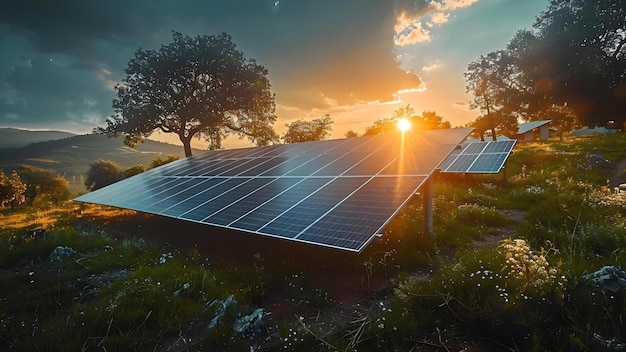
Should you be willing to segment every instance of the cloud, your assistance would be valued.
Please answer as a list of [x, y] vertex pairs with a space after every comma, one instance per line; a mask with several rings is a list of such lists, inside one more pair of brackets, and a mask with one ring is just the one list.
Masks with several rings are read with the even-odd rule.
[[461, 101], [456, 101], [451, 105], [455, 108], [463, 110], [470, 110], [469, 104], [465, 102]]
[[433, 38], [430, 31], [424, 27], [431, 28], [442, 25], [448, 22], [450, 17], [450, 11], [468, 7], [477, 2], [479, 0], [445, 0], [442, 2], [421, 0], [417, 1], [397, 1], [398, 7], [396, 21], [394, 28], [395, 33], [394, 38], [395, 45], [400, 46], [404, 46], [431, 42]]
[[446, 0], [437, 7], [440, 7], [442, 11], [443, 10], [454, 10], [462, 8], [466, 8], [478, 2], [478, 0]]
[[448, 22], [450, 15], [442, 12], [436, 12], [431, 15], [431, 21], [428, 22], [428, 26], [431, 27], [438, 25], [440, 25]]
[[24, 58], [13, 67], [11, 72], [5, 79], [5, 84], [8, 89], [4, 97], [0, 99], [0, 124], [21, 125], [31, 127], [36, 127], [43, 124], [57, 124], [64, 122], [72, 125], [76, 128], [85, 131], [94, 127], [93, 122], [96, 115], [100, 121], [112, 113], [110, 102], [114, 95], [101, 80], [87, 72], [81, 72], [56, 63], [52, 59], [41, 56], [29, 58]]
[[425, 64], [422, 68], [423, 71], [427, 72], [435, 70], [440, 68], [444, 66], [439, 60], [436, 60], [436, 61], [430, 64], [426, 65]]
[[[425, 1], [335, 0], [305, 0], [275, 1], [269, 0], [211, 1], [191, 0], [184, 3], [172, 2], [110, 0], [85, 3], [75, 1], [19, 1], [0, 12], [0, 48], [2, 52], [0, 74], [0, 124], [9, 118], [29, 124], [48, 123], [65, 120], [75, 124], [101, 124], [112, 112], [113, 87], [124, 77], [124, 70], [137, 48], [158, 49], [160, 45], [171, 42], [171, 29], [190, 36], [228, 32], [247, 58], [253, 58], [268, 68], [272, 89], [276, 94], [277, 104], [287, 113], [314, 113], [327, 109], [342, 109], [375, 100], [386, 101], [394, 100], [398, 91], [423, 86], [420, 77], [401, 69], [394, 55], [397, 16], [404, 8], [408, 26], [398, 42], [407, 43], [429, 40], [429, 31], [419, 22], [410, 22], [432, 11], [434, 4]], [[20, 57], [32, 58], [32, 70], [27, 70], [20, 62]], [[4, 69], [9, 62], [16, 70]]]
[[394, 38], [394, 43], [399, 46], [404, 46], [414, 44], [430, 42], [432, 38], [429, 30], [423, 28], [421, 22], [415, 22], [403, 28], [401, 31], [397, 32]]

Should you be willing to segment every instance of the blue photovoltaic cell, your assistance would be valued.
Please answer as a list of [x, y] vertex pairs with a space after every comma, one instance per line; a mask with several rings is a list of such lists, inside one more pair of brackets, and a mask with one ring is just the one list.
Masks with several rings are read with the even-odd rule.
[[226, 178], [222, 179], [217, 178], [214, 180], [215, 184], [207, 188], [203, 187], [195, 187], [195, 193], [187, 195], [190, 196], [185, 199], [181, 198], [181, 202], [172, 207], [165, 210], [159, 214], [185, 218], [184, 214], [188, 212], [227, 191], [241, 184], [244, 181], [240, 179], [230, 179]]
[[326, 212], [329, 204], [337, 204], [364, 183], [367, 178], [338, 178], [327, 184], [322, 187], [308, 197], [293, 205], [293, 207], [260, 229], [264, 232], [275, 235], [293, 237], [300, 233], [304, 229]]
[[[388, 219], [394, 215], [406, 200], [406, 194], [415, 192], [427, 178], [423, 177], [378, 177], [373, 179], [356, 192], [353, 196], [345, 200], [321, 219], [313, 224], [297, 237], [301, 240], [316, 243], [332, 244], [339, 243], [344, 247], [360, 251], [369, 240], [369, 234], [378, 232]], [[368, 201], [372, 196], [382, 201], [375, 203]]]
[[344, 174], [347, 170], [363, 160], [371, 153], [369, 152], [354, 152], [350, 153], [346, 152], [345, 154], [326, 165], [313, 174], [315, 176], [333, 176], [340, 175]]
[[252, 212], [231, 224], [232, 227], [244, 229], [252, 231], [257, 231], [263, 226], [274, 219], [297, 203], [310, 195], [324, 185], [332, 180], [332, 178], [309, 178], [302, 181], [287, 189], [274, 198], [262, 204]]
[[287, 161], [288, 159], [284, 157], [268, 157], [267, 160], [255, 166], [240, 174], [240, 176], [254, 176], [263, 174], [274, 168]]
[[467, 145], [461, 150], [461, 154], [480, 154], [485, 148], [488, 143], [471, 143]]
[[504, 165], [516, 142], [515, 140], [505, 140], [503, 141], [475, 142], [465, 144], [460, 151], [456, 150], [441, 163], [440, 168], [441, 172], [456, 173], [498, 173]]
[[[162, 195], [158, 201], [156, 199], [153, 203], [143, 207], [142, 211], [158, 214], [181, 202], [180, 198], [186, 196], [195, 194], [187, 190], [191, 189], [195, 189], [208, 186], [206, 185], [211, 182], [209, 179], [188, 179], [189, 181], [182, 183], [178, 186], [172, 188]], [[167, 195], [171, 193], [171, 196]]]
[[[451, 165], [462, 163], [467, 168], [497, 168], [501, 158], [482, 158], [478, 146], [469, 146], [464, 152], [477, 150], [477, 154], [469, 154], [476, 160], [461, 162], [456, 154], [453, 162], [443, 162], [468, 135], [472, 129], [450, 129], [378, 135], [336, 140], [214, 151], [173, 162], [81, 196], [75, 200], [128, 208], [210, 225], [357, 252], [362, 250], [412, 196], [438, 165]], [[496, 152], [507, 147], [494, 145]]]
[[[219, 196], [212, 198], [206, 202], [184, 214], [180, 217], [187, 219], [197, 221], [201, 221], [224, 208], [264, 186], [271, 181], [271, 179], [263, 178], [253, 178], [249, 179], [236, 179], [242, 182], [226, 191], [222, 191]], [[231, 185], [226, 185], [223, 187], [227, 187]]]
[[512, 149], [515, 143], [514, 139], [509, 141], [501, 141], [497, 142], [489, 143], [483, 152], [484, 153], [509, 153]]
[[270, 176], [278, 177], [283, 176], [292, 171], [304, 163], [310, 162], [312, 158], [311, 156], [303, 155], [298, 155], [290, 158], [282, 156], [278, 158], [283, 158], [287, 159], [286, 161], [273, 168], [261, 173], [260, 175], [265, 177]]
[[322, 154], [314, 158], [312, 158], [307, 162], [303, 163], [301, 166], [297, 167], [290, 171], [285, 174], [285, 176], [309, 176], [317, 172], [324, 167], [330, 163], [338, 159], [341, 155], [336, 154]]
[[468, 172], [495, 172], [493, 173], [499, 172], [503, 165], [508, 155], [509, 154], [503, 153], [496, 153], [494, 154], [484, 154], [479, 156], [474, 163], [469, 169]]
[[262, 188], [260, 188], [246, 196], [224, 208], [207, 218], [202, 221], [204, 222], [224, 226], [228, 225], [242, 217], [260, 205], [279, 195], [283, 191], [302, 181], [302, 178], [274, 178], [267, 181], [271, 181]]

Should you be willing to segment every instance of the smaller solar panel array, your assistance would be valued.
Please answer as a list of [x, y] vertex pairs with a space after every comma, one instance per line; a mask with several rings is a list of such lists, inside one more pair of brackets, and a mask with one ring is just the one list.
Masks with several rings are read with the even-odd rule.
[[515, 140], [506, 140], [502, 141], [474, 142], [463, 143], [460, 149], [456, 149], [439, 167], [440, 171], [446, 173], [499, 173], [511, 152], [516, 142]]

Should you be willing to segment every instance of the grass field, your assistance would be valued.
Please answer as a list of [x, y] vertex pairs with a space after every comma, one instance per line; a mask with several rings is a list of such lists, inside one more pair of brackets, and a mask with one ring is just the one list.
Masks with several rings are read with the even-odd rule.
[[[622, 161], [626, 158], [626, 136], [621, 135], [517, 145], [503, 175], [439, 176], [435, 186], [435, 238], [423, 232], [421, 199], [410, 202], [388, 226], [381, 243], [374, 243], [358, 255], [222, 230], [119, 209], [68, 202], [58, 207], [43, 205], [0, 210], [0, 350], [143, 350], [166, 351], [208, 350], [249, 351], [502, 351], [620, 351], [626, 349], [626, 289], [599, 285], [592, 275], [600, 270], [614, 282], [626, 281], [626, 193], [614, 193], [612, 184], [626, 182]], [[610, 163], [588, 163], [594, 153]], [[44, 228], [46, 236], [31, 231]]]

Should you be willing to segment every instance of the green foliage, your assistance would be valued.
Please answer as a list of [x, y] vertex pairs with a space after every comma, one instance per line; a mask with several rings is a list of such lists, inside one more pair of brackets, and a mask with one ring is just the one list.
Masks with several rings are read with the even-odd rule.
[[87, 173], [87, 177], [85, 181], [85, 186], [91, 190], [96, 190], [104, 187], [121, 180], [124, 178], [124, 172], [118, 164], [112, 161], [100, 159], [90, 165], [90, 168]]
[[408, 119], [412, 129], [423, 130], [446, 129], [451, 128], [450, 122], [446, 121], [434, 111], [423, 111], [422, 115], [416, 115], [414, 110], [410, 105], [406, 105], [395, 110], [392, 117], [379, 119], [374, 121], [373, 125], [367, 127], [363, 135], [372, 135], [388, 133], [394, 133], [398, 131], [397, 123], [399, 119]]
[[174, 161], [178, 160], [179, 158], [178, 156], [170, 155], [168, 155], [165, 159], [161, 159], [160, 156], [156, 156], [152, 161], [149, 167], [151, 169], [167, 164]]
[[[539, 338], [543, 346], [562, 341], [548, 340], [554, 338], [549, 332], [556, 333], [562, 324], [560, 313], [564, 288], [567, 282], [559, 273], [558, 265], [547, 263], [544, 253], [534, 253], [520, 240], [505, 242], [499, 248], [472, 250], [460, 254], [456, 262], [443, 266], [429, 281], [417, 281], [410, 278], [400, 283], [395, 291], [396, 299], [392, 307], [392, 314], [387, 315], [386, 324], [392, 327], [385, 332], [390, 339], [399, 342], [403, 339], [409, 341], [413, 340], [415, 335], [414, 331], [426, 332], [436, 326], [456, 326], [460, 330], [478, 334], [478, 338], [488, 338], [504, 342], [512, 338], [516, 341], [521, 341]], [[391, 336], [394, 331], [399, 331], [400, 336]]]
[[[49, 232], [46, 237], [17, 242], [1, 238], [9, 243], [0, 247], [0, 268], [10, 268], [11, 278], [0, 288], [0, 334], [3, 338], [0, 346], [28, 350], [50, 349], [59, 350], [84, 350], [98, 347], [108, 350], [132, 349], [137, 350], [153, 349], [169, 338], [177, 339], [183, 334], [193, 336], [209, 346], [224, 348], [249, 346], [260, 335], [268, 331], [234, 331], [233, 326], [243, 317], [251, 314], [250, 302], [260, 299], [263, 286], [256, 277], [236, 269], [227, 269], [216, 272], [208, 270], [197, 253], [186, 256], [180, 253], [162, 252], [140, 240], [128, 239], [121, 241], [113, 240], [101, 231], [87, 228], [77, 231], [72, 228], [60, 228]], [[53, 259], [52, 255], [60, 246], [67, 250], [68, 255]], [[220, 313], [220, 306], [231, 295], [234, 303]]]
[[332, 125], [333, 121], [328, 114], [322, 117], [308, 121], [302, 120], [297, 120], [285, 125], [288, 128], [282, 138], [285, 143], [294, 143], [325, 140], [329, 136], [332, 129]]
[[173, 133], [179, 136], [187, 157], [192, 155], [190, 142], [195, 135], [208, 138], [210, 150], [220, 149], [222, 140], [232, 134], [248, 138], [258, 145], [266, 145], [278, 139], [272, 127], [276, 119], [274, 97], [271, 93], [267, 69], [252, 60], [246, 59], [233, 42], [231, 36], [225, 33], [215, 36], [204, 35], [193, 38], [173, 31], [172, 42], [163, 46], [158, 50], [138, 49], [125, 70], [127, 76], [115, 88], [118, 97], [112, 102], [115, 113], [107, 122], [107, 128], [99, 128], [95, 131], [110, 136], [124, 135], [126, 144], [133, 146], [149, 136], [156, 129], [166, 133]]
[[137, 165], [124, 170], [123, 172], [124, 178], [128, 178], [138, 174], [142, 173], [146, 171], [146, 169], [143, 165], [139, 164], [141, 165]]
[[469, 64], [466, 75], [468, 83], [467, 90], [475, 95], [470, 106], [479, 108], [489, 116], [497, 115], [530, 120], [554, 118], [555, 127], [563, 133], [577, 124], [591, 126], [612, 124], [621, 127], [624, 122], [624, 79], [623, 71], [624, 41], [623, 30], [626, 26], [624, 3], [618, 0], [604, 1], [589, 1], [579, 0], [569, 1], [551, 0], [545, 10], [539, 14], [532, 29], [517, 32], [506, 48], [483, 55], [477, 60]]
[[19, 175], [15, 171], [9, 176], [5, 175], [2, 169], [0, 169], [0, 207], [4, 207], [7, 203], [13, 208], [25, 201], [25, 195], [27, 187], [22, 181]]
[[31, 204], [32, 204], [37, 196], [48, 196], [56, 202], [69, 198], [69, 188], [67, 180], [64, 178], [55, 174], [52, 170], [45, 170], [23, 165], [21, 165], [15, 170], [20, 176], [23, 181], [26, 185], [25, 197], [29, 199]]

